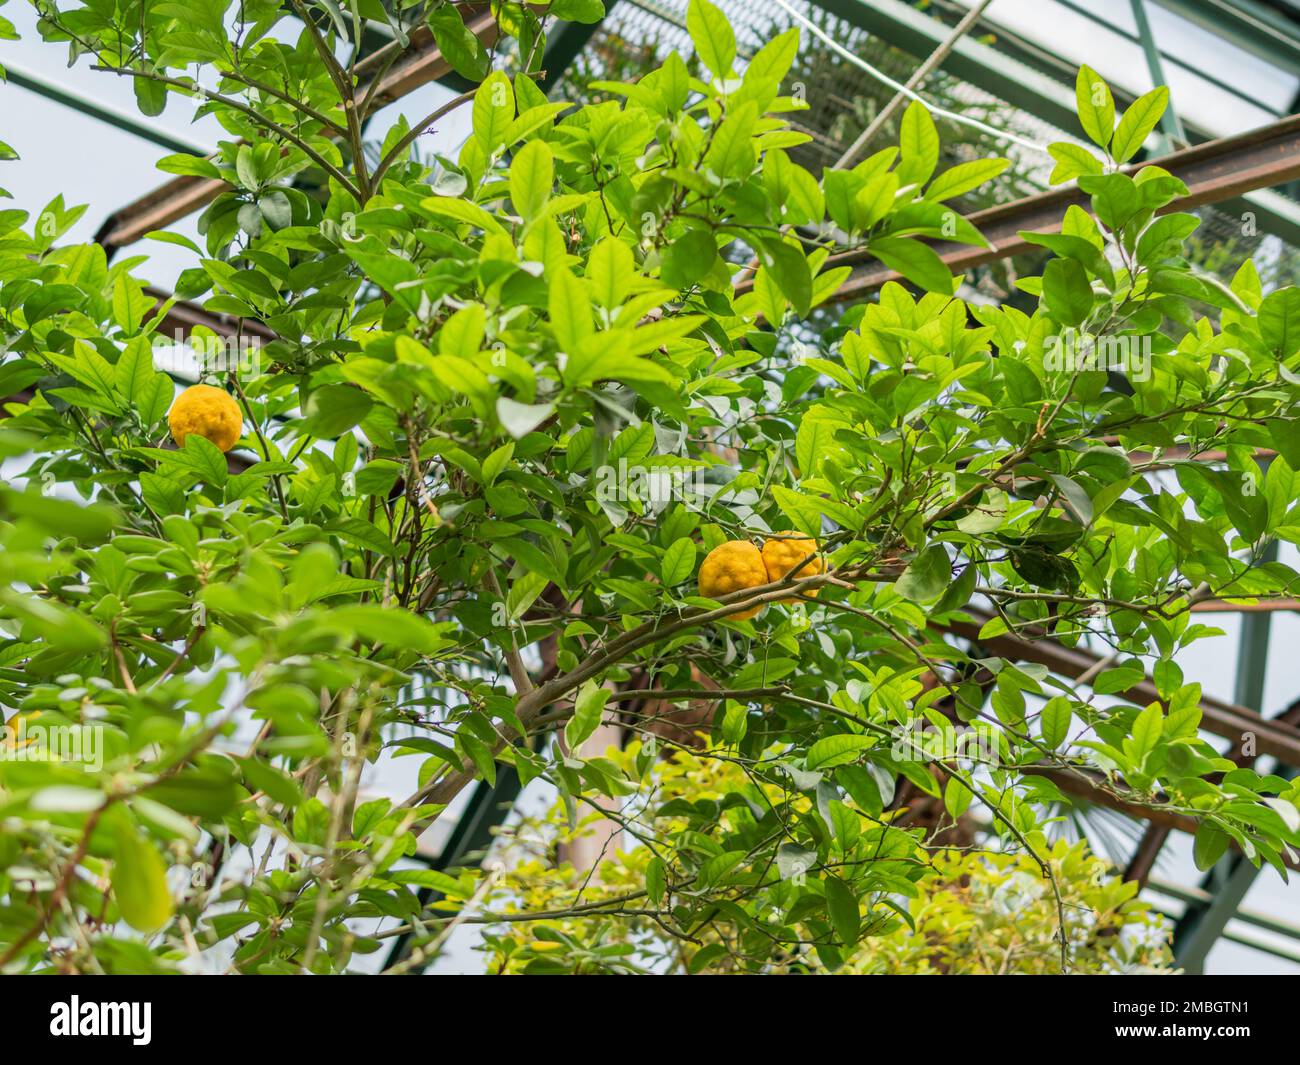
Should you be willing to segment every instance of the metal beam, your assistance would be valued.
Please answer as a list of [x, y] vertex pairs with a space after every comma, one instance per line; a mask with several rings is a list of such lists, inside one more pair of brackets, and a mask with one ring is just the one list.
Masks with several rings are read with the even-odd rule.
[[[446, 872], [463, 866], [467, 858], [488, 848], [492, 840], [492, 830], [500, 825], [508, 815], [521, 789], [519, 778], [513, 766], [499, 765], [496, 783], [490, 786], [484, 779], [479, 781], [438, 857], [428, 863], [431, 868]], [[409, 955], [413, 935], [408, 932], [398, 937], [391, 947], [383, 968], [389, 968]], [[419, 912], [423, 912], [433, 902], [442, 897], [442, 893], [432, 888], [425, 887], [418, 890]], [[420, 965], [410, 970], [407, 975], [419, 975], [427, 965]]]
[[[1167, 86], [1168, 82], [1163, 71], [1162, 57], [1149, 22], [1145, 6], [1146, 0], [1131, 0], [1131, 6], [1141, 43], [1146, 59], [1153, 87]], [[1171, 99], [1160, 120], [1167, 144], [1173, 142], [1186, 143], [1186, 136]]]
[[[1176, 924], [1172, 944], [1176, 961], [1186, 972], [1201, 973], [1207, 957], [1258, 876], [1259, 870], [1240, 855], [1234, 854], [1220, 859], [1202, 881], [1202, 889], [1213, 898], [1207, 902], [1189, 904], [1183, 916]], [[1262, 707], [1272, 617], [1267, 612], [1242, 616], [1234, 694], [1235, 702], [1256, 708]], [[1266, 550], [1265, 561], [1276, 561], [1278, 544], [1273, 540]]]
[[[1008, 633], [980, 639], [979, 631], [992, 614], [969, 607], [965, 611], [975, 620], [949, 622], [941, 628], [962, 638], [979, 644], [993, 653], [1011, 660], [1039, 663], [1061, 676], [1076, 678], [1090, 672], [1093, 676], [1101, 658], [1082, 648], [1068, 648], [1039, 633], [1032, 633], [1035, 639], [1025, 639]], [[1287, 765], [1300, 767], [1300, 729], [1282, 720], [1264, 718], [1252, 709], [1206, 696], [1201, 701], [1203, 730], [1231, 741], [1233, 750], [1239, 749], [1246, 734], [1253, 736], [1257, 754], [1273, 757]], [[1144, 679], [1114, 696], [1139, 706], [1144, 706], [1160, 698], [1155, 685], [1148, 679]]]
[[1160, 6], [1267, 62], [1300, 77], [1300, 32], [1292, 21], [1258, 4], [1235, 0], [1153, 0]]
[[[109, 216], [101, 226], [95, 238], [109, 254], [142, 238], [149, 232], [163, 228], [205, 206], [229, 187], [225, 181], [185, 176], [167, 182]], [[408, 95], [423, 86], [446, 76], [451, 70], [450, 64], [443, 58], [430, 30], [423, 25], [410, 33], [410, 46], [404, 49], [396, 41], [358, 63], [357, 72], [363, 79], [373, 74], [378, 82], [364, 83], [357, 98], [364, 98], [374, 85], [373, 107], [377, 109]], [[495, 42], [498, 31], [490, 10], [477, 5], [464, 10], [467, 28], [488, 47]]]
[[[1164, 809], [1127, 802], [1104, 789], [1105, 778], [1098, 772], [1077, 768], [1068, 771], [1035, 766], [1027, 766], [1022, 769], [1029, 774], [1043, 777], [1053, 782], [1063, 794], [1122, 813], [1137, 820], [1164, 827], [1193, 836], [1201, 823], [1194, 817]], [[1300, 872], [1300, 859], [1283, 852], [1280, 860], [1290, 869]], [[1234, 851], [1239, 846], [1232, 840], [1229, 845]]]
[[[958, 41], [941, 66], [951, 74], [1026, 112], [1033, 114], [1063, 129], [1073, 129], [1076, 121], [1074, 91], [1026, 64], [1003, 55], [968, 35]], [[921, 59], [932, 53], [950, 35], [950, 26], [898, 0], [814, 0], [817, 6], [903, 50]]]
[[[1073, 85], [1067, 85], [1038, 69], [968, 36], [956, 44], [941, 66], [950, 73], [1004, 101], [1063, 130], [1077, 130], [1076, 102]], [[818, 6], [918, 57], [928, 56], [951, 32], [946, 23], [897, 0], [813, 0]], [[1255, 197], [1253, 190], [1266, 186], [1255, 185], [1234, 194], [1250, 193], [1247, 205], [1231, 204], [1232, 210], [1253, 211], [1263, 227], [1294, 244], [1300, 244], [1300, 208], [1287, 202]], [[1118, 103], [1124, 103], [1133, 94], [1119, 93]], [[1192, 132], [1209, 137], [1209, 130], [1193, 128]]]
[[1260, 871], [1238, 853], [1220, 859], [1200, 885], [1212, 898], [1208, 903], [1190, 905], [1175, 925], [1172, 946], [1176, 964], [1190, 974], [1202, 974], [1209, 953], [1223, 934], [1226, 925], [1235, 915]]
[[[1181, 179], [1188, 186], [1189, 194], [1169, 205], [1167, 211], [1184, 210], [1198, 206], [1238, 201], [1243, 194], [1300, 178], [1300, 115], [1243, 134], [1204, 143], [1123, 169], [1133, 174], [1147, 166], [1159, 165]], [[1088, 198], [1073, 183], [971, 214], [969, 219], [987, 239], [989, 247], [964, 245], [946, 241], [932, 242], [932, 246], [953, 273], [960, 273], [975, 266], [1021, 254], [1038, 248], [1020, 236], [1020, 232], [1056, 233], [1069, 205], [1088, 206]], [[892, 280], [904, 279], [872, 258], [868, 247], [831, 257], [827, 266], [853, 265], [853, 272], [831, 299], [838, 302], [862, 297]], [[1296, 242], [1300, 244], [1300, 206], [1291, 205], [1295, 215]]]
[[[1249, 909], [1240, 909], [1235, 920], [1300, 942], [1300, 926], [1262, 912]], [[1151, 891], [1177, 900], [1186, 904], [1195, 903], [1204, 904], [1212, 901], [1212, 897], [1202, 889], [1174, 883], [1157, 878], [1152, 878], [1147, 885]]]
[[548, 93], [574, 60], [587, 45], [614, 7], [618, 0], [604, 0], [605, 15], [598, 21], [590, 24], [571, 22], [564, 23], [551, 37], [547, 44], [544, 60], [545, 73], [539, 86]]
[[110, 104], [90, 99], [38, 73], [16, 66], [6, 58], [4, 66], [8, 82], [70, 108], [99, 121], [150, 142], [171, 152], [204, 153], [210, 151], [210, 145], [197, 139], [174, 133], [162, 127], [155, 121]]
[[[237, 336], [254, 337], [261, 343], [276, 339], [276, 334], [267, 326], [256, 320], [209, 312], [194, 302], [179, 299], [164, 314], [156, 332], [161, 335], [171, 334], [173, 338], [187, 339], [194, 328], [202, 326], [223, 337]], [[166, 304], [173, 296], [165, 290], [154, 286], [146, 285], [142, 292], [155, 300], [155, 312]]]

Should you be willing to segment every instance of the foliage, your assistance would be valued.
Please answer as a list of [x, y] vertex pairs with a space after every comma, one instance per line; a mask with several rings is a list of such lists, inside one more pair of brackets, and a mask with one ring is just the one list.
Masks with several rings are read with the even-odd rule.
[[[239, 402], [245, 429], [233, 462], [200, 434], [166, 442], [176, 354], [160, 335], [165, 313], [135, 275], [146, 260], [58, 241], [80, 214], [57, 198], [36, 217], [0, 211], [0, 394], [10, 395], [0, 448], [18, 474], [0, 489], [0, 701], [26, 724], [0, 766], [0, 967], [8, 970], [340, 972], [404, 927], [421, 953], [436, 952], [453, 917], [420, 901], [422, 885], [473, 900], [487, 882], [407, 867], [417, 838], [469, 784], [508, 772], [549, 782], [571, 807], [634, 793], [626, 768], [583, 747], [602, 719], [658, 704], [709, 703], [717, 749], [769, 799], [729, 830], [705, 807], [661, 857], [658, 927], [679, 938], [723, 906], [754, 968], [788, 950], [763, 923], [775, 905], [828, 966], [889, 920], [925, 852], [916, 832], [881, 822], [904, 784], [941, 799], [953, 817], [978, 803], [1002, 846], [1031, 859], [1052, 888], [1063, 969], [1071, 955], [1044, 807], [1062, 799], [1047, 772], [1085, 773], [1120, 799], [1198, 818], [1197, 858], [1210, 863], [1230, 845], [1279, 868], [1300, 827], [1296, 784], [1240, 767], [1198, 737], [1200, 688], [1184, 683], [1175, 657], [1214, 631], [1190, 620], [1195, 599], [1294, 595], [1295, 571], [1267, 557], [1271, 542], [1298, 540], [1300, 292], [1263, 292], [1249, 263], [1228, 288], [1196, 276], [1180, 254], [1196, 219], [1162, 211], [1186, 190], [1162, 169], [1118, 170], [1159, 119], [1158, 98], [1117, 120], [1106, 87], [1085, 67], [1080, 76], [1081, 121], [1101, 152], [1058, 146], [1057, 180], [1076, 180], [1091, 201], [1035, 240], [1054, 253], [1041, 277], [1020, 280], [1036, 311], [966, 305], [925, 237], [983, 241], [945, 202], [991, 177], [1002, 163], [970, 163], [935, 174], [939, 136], [922, 104], [905, 111], [899, 141], [847, 170], [814, 175], [790, 160], [798, 101], [780, 91], [799, 37], [780, 34], [738, 71], [732, 29], [709, 0], [694, 0], [688, 24], [707, 77], [692, 78], [680, 58], [582, 108], [547, 100], [532, 79], [552, 20], [598, 18], [593, 0], [557, 0], [545, 11], [493, 5], [520, 65], [512, 74], [471, 38], [451, 4], [291, 3], [299, 23], [272, 1], [38, 3], [44, 39], [135, 85], [145, 114], [194, 103], [231, 134], [211, 159], [170, 155], [160, 169], [223, 183], [201, 216], [202, 248], [177, 234], [154, 234], [194, 253], [177, 292], [275, 339], [203, 374]], [[344, 59], [372, 20], [389, 24], [396, 54], [430, 32], [475, 91], [387, 134], [377, 161], [366, 156], [362, 125], [379, 105], [373, 62]], [[823, 570], [708, 600], [691, 580], [701, 557], [720, 543], [792, 528], [821, 542]], [[957, 645], [942, 626], [989, 608], [984, 637], [1009, 630], [1112, 647], [1115, 659], [1085, 687]], [[796, 360], [778, 342], [842, 286], [854, 262], [888, 265], [903, 278], [855, 307]], [[419, 789], [399, 802], [357, 799], [366, 766], [397, 755], [420, 758]], [[412, 154], [419, 137], [456, 106], [472, 109], [473, 135], [431, 169]], [[1162, 698], [1145, 707], [1114, 701], [1149, 664]], [[924, 727], [941, 739], [934, 772], [900, 732]], [[974, 721], [984, 742], [975, 764], [952, 753], [957, 729]], [[1124, 388], [1095, 363], [1059, 360], [1099, 341]], [[1192, 299], [1222, 308], [1220, 331], [1187, 310]], [[1255, 450], [1279, 450], [1264, 472]]]
[[[627, 849], [612, 847], [594, 871], [556, 860], [555, 851], [593, 831], [603, 816], [593, 812], [570, 825], [564, 803], [555, 803], [545, 815], [524, 818], [510, 828], [503, 842], [504, 872], [481, 903], [488, 971], [500, 973], [724, 973], [747, 970], [752, 953], [743, 943], [746, 927], [723, 907], [678, 938], [666, 935], [655, 914], [631, 913], [657, 891], [658, 855], [674, 850], [674, 840], [697, 828], [695, 810], [712, 807], [719, 832], [735, 832], [749, 816], [749, 807], [734, 797], [752, 799], [756, 790], [739, 767], [708, 752], [681, 751], [663, 759], [646, 760], [636, 740], [622, 751], [611, 748], [604, 754], [639, 782], [620, 814]], [[902, 889], [897, 910], [882, 910], [848, 957], [829, 956], [831, 968], [839, 974], [1050, 974], [1059, 970], [1057, 910], [1050, 886], [1029, 856], [928, 846], [926, 854], [890, 886]], [[1061, 890], [1069, 924], [1070, 968], [1073, 973], [1106, 975], [1167, 969], [1170, 959], [1164, 925], [1136, 896], [1138, 884], [1120, 880], [1082, 843], [1057, 840], [1047, 857]], [[790, 912], [777, 908], [766, 914], [766, 933], [780, 938], [785, 948], [764, 962], [766, 974], [827, 972], [827, 964], [811, 944], [799, 943]], [[492, 925], [492, 915], [569, 915]], [[883, 824], [864, 830], [867, 840], [884, 838]], [[764, 802], [778, 802], [780, 793], [769, 785]]]

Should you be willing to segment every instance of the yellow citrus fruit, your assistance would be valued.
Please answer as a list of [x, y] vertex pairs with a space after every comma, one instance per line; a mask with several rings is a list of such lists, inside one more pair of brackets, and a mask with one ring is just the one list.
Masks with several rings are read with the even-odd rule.
[[36, 743], [35, 737], [23, 737], [20, 743], [19, 737], [23, 730], [41, 716], [41, 711], [37, 710], [25, 714], [21, 711], [17, 713], [6, 722], [3, 721], [3, 715], [0, 715], [0, 740], [3, 740], [5, 746], [11, 749], [16, 749], [20, 746], [26, 747]]
[[[761, 554], [769, 582], [783, 580], [798, 566], [818, 550], [817, 541], [792, 530], [775, 534], [764, 542]], [[823, 560], [817, 556], [812, 558], [798, 570], [797, 577], [811, 577], [823, 572]], [[820, 589], [811, 589], [807, 594], [815, 596]], [[798, 602], [796, 596], [780, 602]]]
[[[706, 556], [700, 567], [698, 583], [700, 594], [709, 598], [718, 599], [742, 589], [757, 587], [769, 582], [761, 551], [751, 541], [733, 540], [720, 544]], [[762, 611], [764, 603], [754, 608], [729, 615], [729, 620], [740, 620], [752, 618]]]
[[242, 434], [243, 426], [242, 414], [234, 398], [222, 389], [207, 385], [195, 385], [186, 389], [174, 402], [168, 416], [168, 423], [174, 440], [179, 447], [184, 447], [187, 436], [196, 434], [210, 441], [224, 453], [235, 446]]

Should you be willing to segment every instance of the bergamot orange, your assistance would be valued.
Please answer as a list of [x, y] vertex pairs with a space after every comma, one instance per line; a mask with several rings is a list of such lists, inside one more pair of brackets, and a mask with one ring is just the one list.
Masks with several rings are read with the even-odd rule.
[[[761, 552], [752, 542], [741, 540], [725, 541], [708, 553], [700, 567], [698, 583], [700, 594], [716, 600], [739, 590], [761, 586], [769, 581]], [[729, 615], [729, 620], [741, 620], [751, 618], [760, 613], [765, 603], [754, 608]]]
[[184, 447], [187, 436], [196, 434], [210, 441], [223, 452], [228, 452], [238, 442], [243, 430], [242, 414], [234, 398], [220, 388], [200, 384], [189, 387], [176, 398], [168, 415], [168, 422], [171, 434], [178, 447]]
[[[814, 576], [823, 572], [823, 561], [816, 553], [818, 549], [817, 541], [792, 530], [772, 534], [764, 543], [761, 553], [768, 582], [783, 580], [797, 567], [804, 563], [794, 575], [800, 578]], [[804, 594], [815, 596], [820, 589], [813, 589]], [[780, 602], [798, 602], [796, 596]]]

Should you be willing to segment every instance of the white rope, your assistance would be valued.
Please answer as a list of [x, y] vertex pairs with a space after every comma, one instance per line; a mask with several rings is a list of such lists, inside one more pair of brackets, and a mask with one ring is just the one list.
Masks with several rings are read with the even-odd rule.
[[777, 4], [812, 33], [848, 61], [898, 93], [922, 104], [934, 115], [941, 116], [954, 123], [971, 127], [998, 138], [1005, 139], [1042, 154], [1051, 154], [1046, 147], [1010, 132], [997, 129], [970, 117], [948, 111], [937, 107], [906, 86], [894, 80], [840, 44], [784, 0], [774, 0]]

